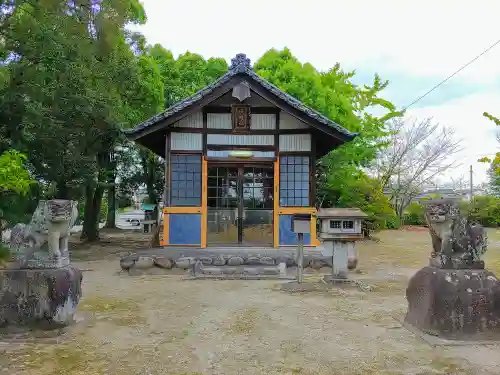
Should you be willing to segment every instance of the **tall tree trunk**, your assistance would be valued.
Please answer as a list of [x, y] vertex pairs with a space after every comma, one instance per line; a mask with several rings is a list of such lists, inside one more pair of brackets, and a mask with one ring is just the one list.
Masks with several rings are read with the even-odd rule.
[[116, 155], [114, 152], [110, 152], [106, 161], [108, 165], [109, 170], [107, 173], [107, 181], [108, 185], [107, 194], [108, 206], [106, 224], [106, 228], [110, 228], [112, 229], [116, 228], [116, 186], [117, 164]]
[[84, 220], [81, 236], [81, 239], [90, 242], [94, 242], [100, 240], [99, 233], [99, 217], [102, 199], [104, 194], [104, 188], [100, 186], [95, 187], [87, 186], [86, 191], [85, 203]]
[[88, 185], [85, 188], [85, 196], [83, 224], [82, 230], [80, 238], [82, 240], [86, 240], [88, 236], [88, 234], [91, 230], [90, 228], [91, 224], [91, 220], [92, 214], [91, 216], [93, 193], [94, 195], [94, 189], [92, 186]]
[[113, 185], [108, 187], [107, 193], [108, 205], [106, 224], [106, 228], [112, 228], [110, 229], [116, 228], [116, 188], [114, 184]]
[[97, 163], [99, 172], [97, 176], [97, 180], [95, 184], [89, 183], [86, 188], [84, 220], [81, 237], [81, 239], [90, 242], [99, 241], [99, 218], [101, 205], [105, 190], [103, 182], [107, 182], [106, 175], [110, 166], [111, 154], [108, 152], [97, 153]]
[[69, 190], [67, 185], [65, 181], [57, 181], [56, 183], [56, 187], [55, 198], [58, 199], [65, 199], [63, 200], [69, 199]]

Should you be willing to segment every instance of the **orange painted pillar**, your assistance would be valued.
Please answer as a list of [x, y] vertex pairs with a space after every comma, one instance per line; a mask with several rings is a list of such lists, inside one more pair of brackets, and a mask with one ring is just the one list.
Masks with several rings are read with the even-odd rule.
[[202, 191], [201, 214], [201, 248], [207, 248], [207, 224], [208, 216], [207, 197], [208, 191], [207, 187], [208, 181], [208, 163], [205, 156], [202, 157]]
[[273, 212], [273, 236], [274, 248], [279, 248], [279, 188], [280, 176], [279, 165], [280, 167], [279, 160], [279, 155], [274, 162], [274, 196], [273, 205], [274, 203]]

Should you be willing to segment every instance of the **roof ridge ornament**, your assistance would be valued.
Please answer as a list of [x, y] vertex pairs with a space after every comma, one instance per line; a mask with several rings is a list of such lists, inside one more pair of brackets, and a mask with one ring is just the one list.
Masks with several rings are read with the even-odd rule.
[[235, 57], [231, 59], [231, 64], [229, 68], [229, 70], [236, 73], [243, 72], [250, 69], [250, 60], [244, 53], [240, 53], [235, 56]]

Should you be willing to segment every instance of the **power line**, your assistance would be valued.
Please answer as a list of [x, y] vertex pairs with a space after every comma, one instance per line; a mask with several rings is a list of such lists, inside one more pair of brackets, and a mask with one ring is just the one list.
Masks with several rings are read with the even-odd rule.
[[436, 89], [445, 83], [450, 79], [459, 73], [464, 69], [473, 63], [500, 43], [500, 39], [493, 44], [487, 48], [473, 59], [452, 74], [425, 93], [416, 99], [411, 103], [405, 107], [404, 106], [403, 111], [407, 109], [411, 106], [415, 104], [428, 95]]

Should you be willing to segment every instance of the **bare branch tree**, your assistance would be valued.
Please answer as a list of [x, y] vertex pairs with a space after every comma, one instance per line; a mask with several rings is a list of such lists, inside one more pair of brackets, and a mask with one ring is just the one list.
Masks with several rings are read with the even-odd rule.
[[412, 199], [444, 172], [456, 165], [451, 157], [461, 150], [460, 141], [456, 139], [452, 128], [441, 126], [430, 118], [424, 120], [396, 118], [387, 124], [390, 131], [387, 142], [391, 145], [380, 152], [372, 168], [372, 172], [379, 180], [381, 184], [388, 193], [397, 215], [403, 218], [405, 208], [411, 203]]
[[462, 175], [455, 177], [450, 177], [449, 180], [439, 184], [440, 188], [447, 188], [451, 189], [456, 192], [461, 190], [468, 189], [470, 184], [470, 182], [466, 176], [462, 174]]

